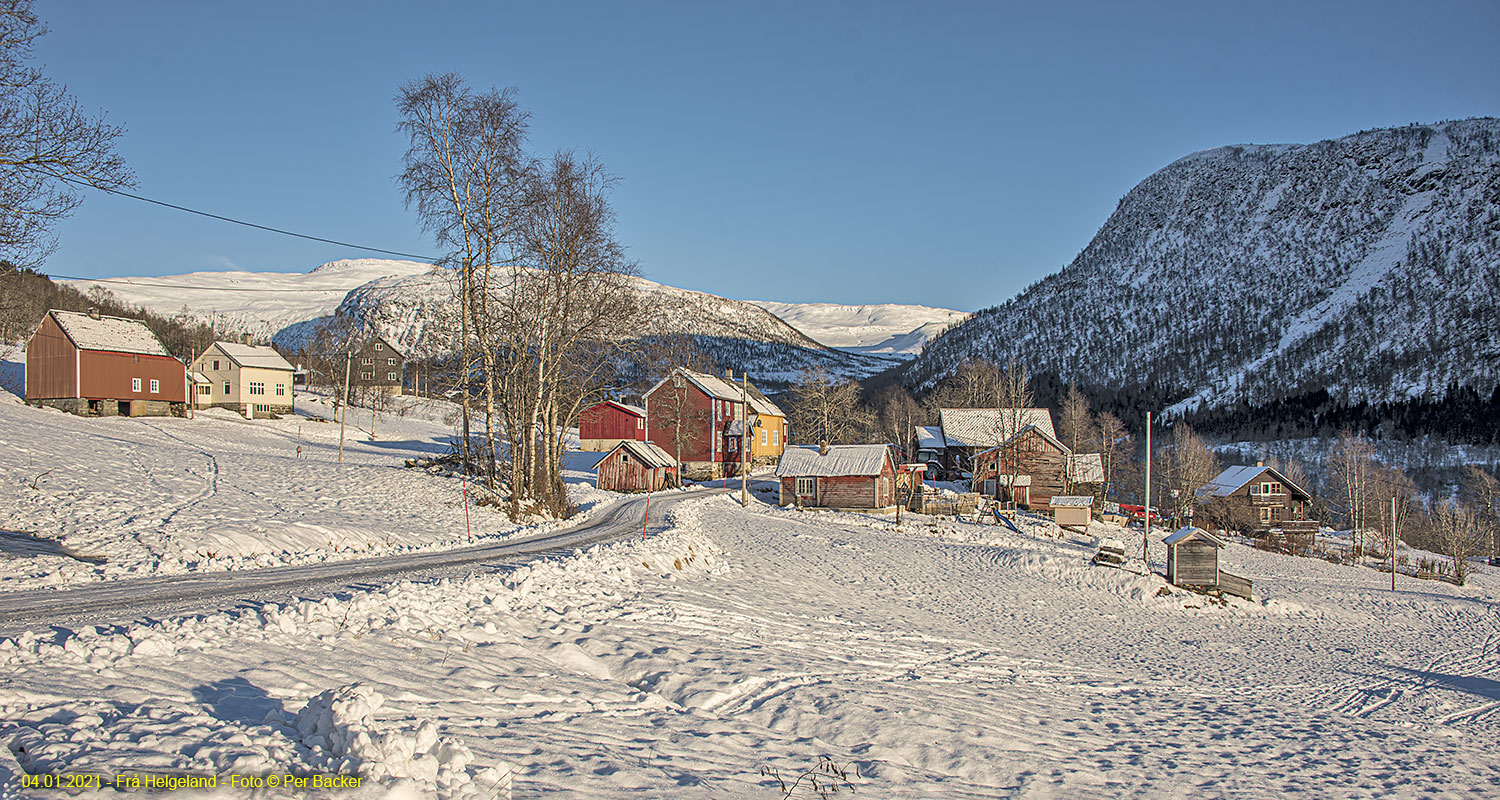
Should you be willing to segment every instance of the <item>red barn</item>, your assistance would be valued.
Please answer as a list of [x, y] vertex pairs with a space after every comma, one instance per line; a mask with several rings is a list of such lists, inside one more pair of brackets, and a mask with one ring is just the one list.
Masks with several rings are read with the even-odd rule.
[[596, 469], [596, 487], [610, 491], [629, 492], [656, 491], [665, 487], [677, 485], [677, 465], [670, 455], [653, 444], [631, 440], [624, 440], [615, 445], [599, 462]]
[[579, 421], [580, 450], [601, 452], [610, 450], [623, 441], [646, 441], [646, 411], [642, 408], [613, 401], [604, 401], [584, 409], [580, 414]]
[[895, 469], [888, 446], [883, 445], [834, 445], [821, 447], [790, 447], [784, 452], [775, 472], [781, 484], [780, 504], [810, 507], [877, 509], [892, 507], [896, 504], [895, 483]]
[[742, 464], [748, 461], [752, 467], [775, 463], [785, 449], [789, 432], [785, 413], [752, 384], [737, 382], [728, 371], [723, 379], [678, 367], [646, 392], [647, 439], [680, 459], [684, 477], [699, 480], [738, 475]]
[[139, 320], [55, 310], [48, 311], [26, 347], [25, 393], [28, 404], [51, 406], [77, 414], [144, 416], [184, 413], [186, 404], [186, 365], [169, 354], [158, 338]]

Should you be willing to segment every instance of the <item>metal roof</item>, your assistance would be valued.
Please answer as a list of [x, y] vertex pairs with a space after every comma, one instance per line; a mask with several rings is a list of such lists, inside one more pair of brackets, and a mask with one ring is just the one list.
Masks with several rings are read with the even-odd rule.
[[619, 449], [623, 448], [636, 457], [646, 466], [655, 468], [677, 467], [675, 459], [663, 449], [652, 443], [642, 442], [635, 440], [623, 440], [613, 449]]
[[755, 387], [750, 384], [744, 392], [741, 387], [728, 380], [676, 366], [673, 371], [654, 385], [646, 392], [648, 396], [670, 380], [673, 374], [681, 373], [691, 382], [711, 398], [739, 403], [744, 396], [748, 395], [749, 406], [755, 413], [782, 417], [786, 416], [785, 412]]
[[241, 367], [294, 371], [294, 367], [271, 347], [228, 342], [215, 342], [213, 346], [234, 362]]
[[1220, 548], [1224, 547], [1227, 543], [1201, 528], [1193, 526], [1185, 526], [1164, 539], [1164, 544], [1170, 546], [1194, 538], [1209, 542]]
[[1102, 455], [1097, 453], [1071, 455], [1069, 459], [1069, 468], [1071, 472], [1071, 480], [1075, 483], [1104, 483], [1104, 477]]
[[947, 445], [940, 426], [915, 426], [915, 432], [918, 443], [918, 449], [944, 449]]
[[887, 445], [830, 445], [826, 455], [821, 455], [817, 446], [794, 446], [784, 451], [775, 471], [777, 477], [830, 477], [879, 475], [890, 458]]
[[1307, 499], [1311, 499], [1310, 494], [1289, 480], [1273, 467], [1265, 466], [1233, 466], [1225, 469], [1211, 481], [1196, 492], [1201, 497], [1228, 497], [1266, 472], [1271, 472], [1284, 486]]
[[171, 355], [152, 331], [142, 322], [138, 320], [109, 316], [94, 317], [88, 314], [53, 309], [48, 312], [74, 345], [81, 350], [106, 351], [170, 357]]

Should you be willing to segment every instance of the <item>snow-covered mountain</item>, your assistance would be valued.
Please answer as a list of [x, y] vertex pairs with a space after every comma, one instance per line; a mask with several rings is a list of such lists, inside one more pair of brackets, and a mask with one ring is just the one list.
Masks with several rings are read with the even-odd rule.
[[981, 311], [934, 341], [902, 373], [907, 384], [929, 387], [967, 358], [1017, 356], [1033, 368], [1096, 387], [1141, 388], [1166, 397], [1178, 411], [1243, 404], [1258, 406], [1323, 390], [1344, 403], [1442, 397], [1453, 386], [1470, 387], [1487, 398], [1500, 380], [1500, 119], [1480, 119], [1370, 131], [1314, 144], [1229, 146], [1190, 154], [1152, 175], [1131, 190], [1075, 261], [999, 306]]
[[904, 357], [918, 354], [926, 343], [968, 316], [968, 312], [914, 305], [887, 304], [865, 305], [844, 305], [828, 303], [787, 303], [768, 301], [750, 301], [774, 314], [798, 330], [824, 345], [858, 353]]
[[379, 259], [357, 259], [328, 262], [306, 273], [262, 272], [197, 272], [172, 276], [111, 278], [106, 281], [73, 280], [63, 281], [85, 292], [97, 285], [127, 302], [170, 317], [186, 310], [190, 318], [209, 319], [221, 330], [250, 333], [261, 339], [269, 338], [288, 325], [332, 314], [348, 292], [365, 283], [382, 278], [425, 274], [433, 269], [432, 265], [420, 262]]
[[[375, 259], [333, 261], [306, 273], [203, 272], [164, 277], [111, 279], [107, 282], [71, 281], [84, 291], [97, 284], [126, 301], [169, 316], [185, 311], [190, 317], [212, 318], [220, 331], [245, 331], [293, 349], [301, 348], [335, 314], [346, 316], [362, 327], [378, 332], [417, 357], [437, 355], [447, 346], [441, 333], [453, 311], [452, 273], [418, 262]], [[839, 350], [820, 344], [758, 305], [634, 278], [648, 310], [639, 334], [681, 334], [692, 336], [709, 356], [773, 386], [795, 380], [804, 370], [816, 366], [840, 376], [859, 378], [891, 367], [892, 359]]]

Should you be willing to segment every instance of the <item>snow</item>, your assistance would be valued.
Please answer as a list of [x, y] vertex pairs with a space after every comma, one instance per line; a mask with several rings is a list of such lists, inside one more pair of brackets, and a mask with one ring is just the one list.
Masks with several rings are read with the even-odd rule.
[[887, 304], [865, 305], [844, 305], [828, 303], [790, 303], [766, 301], [749, 301], [774, 314], [795, 328], [823, 345], [865, 354], [913, 356], [921, 352], [922, 347], [948, 327], [968, 318], [967, 312], [916, 305]]
[[1091, 507], [1095, 498], [1091, 496], [1055, 496], [1050, 497], [1050, 506], [1054, 508], [1064, 507], [1083, 508]]
[[106, 351], [163, 356], [171, 356], [160, 341], [145, 324], [138, 320], [102, 315], [96, 318], [84, 313], [55, 310], [49, 312], [76, 347], [82, 350]]
[[879, 475], [890, 458], [888, 446], [878, 445], [829, 445], [827, 454], [821, 454], [818, 446], [795, 446], [785, 449], [775, 469], [775, 476], [827, 477]]
[[1226, 546], [1225, 542], [1218, 537], [1200, 528], [1192, 526], [1185, 526], [1164, 538], [1163, 544], [1169, 546], [1174, 545], [1191, 538], [1201, 539], [1221, 548]]
[[[927, 517], [784, 509], [717, 496], [681, 498], [640, 536], [428, 581], [363, 582], [335, 593], [94, 625], [38, 626], [0, 643], [0, 793], [24, 798], [57, 795], [18, 787], [18, 773], [213, 777], [219, 785], [202, 796], [231, 798], [756, 797], [781, 796], [767, 769], [796, 776], [826, 757], [850, 770], [857, 796], [926, 798], [1389, 797], [1469, 798], [1494, 794], [1500, 781], [1500, 578], [1482, 565], [1468, 587], [1390, 576], [1370, 569], [1263, 552], [1230, 540], [1220, 552], [1223, 568], [1254, 580], [1255, 600], [1216, 599], [1172, 587], [1137, 559], [1121, 569], [1088, 564], [1103, 540], [1139, 554], [1140, 532], [1098, 522], [1076, 534], [1028, 512], [1016, 515], [1018, 529]], [[295, 453], [297, 420], [251, 422], [204, 414], [193, 420], [82, 419], [0, 398], [0, 514], [5, 530], [32, 534], [33, 555], [4, 550], [5, 588], [57, 594], [27, 566], [43, 562], [66, 581], [123, 579], [112, 563], [175, 574], [189, 569], [172, 561], [199, 536], [224, 535], [227, 549], [266, 539], [278, 563], [324, 541], [286, 532], [298, 521], [340, 531], [346, 542], [392, 536], [377, 552], [452, 545], [462, 534], [461, 494], [451, 479], [401, 467], [402, 458], [444, 447], [444, 405], [424, 402], [376, 423], [359, 416], [341, 467], [327, 425], [302, 417], [304, 453]], [[233, 779], [358, 779], [358, 787], [230, 787]], [[483, 506], [474, 509], [476, 533], [494, 539], [516, 529]], [[110, 556], [104, 570], [46, 550], [48, 543]], [[618, 496], [588, 488], [571, 473], [573, 499], [599, 508]], [[1165, 547], [1152, 532], [1150, 569], [1164, 570]]]
[[1024, 427], [1033, 426], [1055, 441], [1055, 432], [1048, 408], [1010, 409], [981, 408], [944, 408], [939, 411], [941, 429], [949, 447], [989, 447], [998, 444], [998, 439], [1007, 428], [1017, 430], [1017, 436]]

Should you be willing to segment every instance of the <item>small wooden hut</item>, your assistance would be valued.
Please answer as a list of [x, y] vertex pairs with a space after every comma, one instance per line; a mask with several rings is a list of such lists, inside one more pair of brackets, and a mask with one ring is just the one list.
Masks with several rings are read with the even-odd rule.
[[637, 492], [656, 491], [668, 486], [677, 486], [678, 466], [670, 454], [654, 444], [632, 440], [624, 440], [606, 453], [596, 467], [596, 486], [601, 489], [620, 492]]
[[1167, 537], [1164, 541], [1168, 549], [1167, 580], [1174, 585], [1202, 591], [1214, 589], [1248, 599], [1251, 595], [1251, 580], [1223, 571], [1219, 565], [1219, 550], [1225, 546], [1225, 542], [1207, 531], [1193, 526], [1185, 526]]
[[1069, 496], [1055, 495], [1050, 498], [1049, 506], [1053, 512], [1056, 524], [1062, 527], [1086, 530], [1092, 518], [1092, 506], [1094, 498], [1090, 496]]

